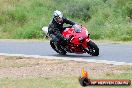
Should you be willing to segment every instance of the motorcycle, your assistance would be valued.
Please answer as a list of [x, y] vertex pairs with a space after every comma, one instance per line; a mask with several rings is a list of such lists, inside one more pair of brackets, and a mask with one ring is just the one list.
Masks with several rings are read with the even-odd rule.
[[90, 39], [90, 35], [87, 30], [87, 28], [81, 25], [77, 24], [76, 24], [71, 27], [67, 27], [62, 33], [62, 35], [66, 38], [70, 40], [67, 45], [66, 43], [65, 45], [62, 41], [59, 41], [59, 46], [60, 44], [61, 49], [58, 49], [55, 44], [53, 40], [51, 38], [50, 43], [50, 44], [54, 51], [58, 52], [57, 53], [65, 55], [67, 53], [73, 53], [80, 54], [87, 53], [93, 56], [98, 56], [99, 54], [99, 49], [97, 45]]

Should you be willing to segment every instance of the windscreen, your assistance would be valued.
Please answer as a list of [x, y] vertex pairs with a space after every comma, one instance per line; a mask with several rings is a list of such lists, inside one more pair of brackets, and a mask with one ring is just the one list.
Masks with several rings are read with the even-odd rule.
[[72, 28], [74, 28], [74, 29], [76, 33], [80, 33], [81, 32], [81, 28], [77, 25], [73, 25]]

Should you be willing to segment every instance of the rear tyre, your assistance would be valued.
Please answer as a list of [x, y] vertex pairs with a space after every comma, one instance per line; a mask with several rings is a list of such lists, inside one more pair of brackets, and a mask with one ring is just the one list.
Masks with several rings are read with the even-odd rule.
[[62, 49], [60, 50], [56, 48], [56, 45], [55, 45], [53, 40], [50, 40], [50, 44], [53, 50], [62, 55], [66, 55], [66, 51], [65, 51]]
[[99, 54], [99, 48], [98, 47], [94, 42], [90, 41], [86, 44], [88, 45], [89, 53], [90, 55], [94, 56], [98, 56]]

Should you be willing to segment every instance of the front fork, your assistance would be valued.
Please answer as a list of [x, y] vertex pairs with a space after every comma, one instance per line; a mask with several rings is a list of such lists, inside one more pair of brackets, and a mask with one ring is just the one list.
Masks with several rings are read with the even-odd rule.
[[85, 38], [82, 44], [82, 45], [84, 48], [88, 48], [89, 46], [88, 47], [88, 42], [92, 41], [91, 40], [88, 36], [86, 39]]
[[90, 38], [90, 34], [88, 34], [88, 36], [85, 40], [84, 38], [84, 42], [82, 44], [83, 48], [84, 46], [84, 51], [85, 51], [89, 54], [90, 54], [90, 50], [88, 44], [91, 40]]

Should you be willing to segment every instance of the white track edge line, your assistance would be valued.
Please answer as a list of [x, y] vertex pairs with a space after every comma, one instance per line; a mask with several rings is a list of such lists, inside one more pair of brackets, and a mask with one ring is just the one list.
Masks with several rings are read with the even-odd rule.
[[61, 57], [47, 56], [36, 55], [32, 55], [18, 54], [12, 54], [4, 53], [0, 53], [1, 56], [16, 56], [27, 57], [40, 58], [54, 59], [58, 59], [67, 60], [80, 61], [90, 62], [101, 63], [109, 64], [118, 65], [132, 65], [132, 63], [120, 62], [114, 61], [102, 60], [90, 59], [76, 58], [65, 57]]

